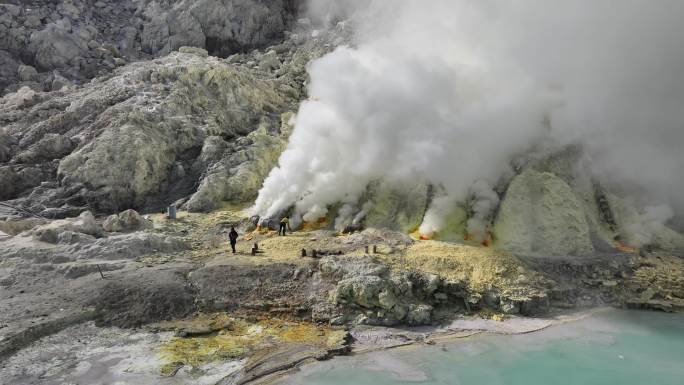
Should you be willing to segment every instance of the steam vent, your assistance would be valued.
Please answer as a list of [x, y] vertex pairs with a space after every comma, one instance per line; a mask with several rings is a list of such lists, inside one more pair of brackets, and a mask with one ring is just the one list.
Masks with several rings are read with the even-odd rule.
[[684, 99], [684, 2], [673, 1], [401, 0], [0, 0], [0, 385], [84, 384], [93, 385], [363, 384], [564, 385], [681, 385], [684, 377]]

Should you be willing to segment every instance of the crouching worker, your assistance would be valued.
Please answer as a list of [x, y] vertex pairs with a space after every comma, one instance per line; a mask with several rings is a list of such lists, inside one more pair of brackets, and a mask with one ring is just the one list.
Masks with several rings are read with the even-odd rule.
[[237, 253], [236, 252], [236, 246], [237, 240], [239, 235], [235, 229], [234, 226], [231, 226], [231, 230], [229, 233], [229, 239], [233, 254]]
[[286, 234], [286, 230], [289, 230], [291, 233], [291, 229], [289, 225], [289, 218], [290, 217], [286, 216], [281, 219], [279, 229], [279, 235], [285, 236]]

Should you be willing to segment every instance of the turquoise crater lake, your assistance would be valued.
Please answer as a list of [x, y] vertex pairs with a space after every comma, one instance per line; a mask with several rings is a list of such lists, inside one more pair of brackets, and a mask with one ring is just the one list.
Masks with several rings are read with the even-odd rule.
[[419, 346], [339, 358], [308, 366], [284, 380], [284, 384], [330, 385], [383, 385], [387, 384], [486, 385], [684, 385], [684, 315], [633, 311], [609, 310], [579, 321], [554, 326], [538, 332], [520, 335], [482, 335], [434, 346]]

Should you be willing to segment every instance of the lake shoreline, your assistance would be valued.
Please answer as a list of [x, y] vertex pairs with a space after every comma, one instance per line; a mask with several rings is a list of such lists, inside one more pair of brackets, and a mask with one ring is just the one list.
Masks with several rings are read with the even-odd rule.
[[[532, 317], [510, 317], [500, 321], [482, 318], [478, 316], [465, 316], [455, 320], [447, 325], [410, 328], [398, 328], [371, 326], [358, 326], [351, 330], [350, 335], [355, 339], [350, 345], [350, 350], [348, 354], [331, 357], [330, 361], [342, 357], [360, 356], [371, 353], [400, 349], [411, 349], [438, 344], [449, 343], [483, 334], [500, 335], [518, 335], [538, 332], [554, 326], [579, 321], [601, 313], [616, 309], [611, 307], [599, 307], [578, 311], [562, 312], [549, 317], [536, 318]], [[289, 369], [263, 377], [251, 383], [260, 385], [285, 384], [288, 378], [305, 368], [321, 361], [303, 361]]]
[[467, 335], [445, 334], [441, 337], [384, 349], [365, 350], [314, 365], [305, 365], [262, 384], [283, 384], [334, 385], [352, 383], [359, 385], [380, 385], [395, 384], [399, 381], [430, 385], [457, 384], [528, 385], [547, 384], [551, 378], [557, 385], [619, 383], [627, 385], [638, 385], [649, 379], [654, 383], [665, 385], [679, 384], [684, 371], [678, 360], [684, 350], [684, 331], [682, 314], [672, 314], [613, 308], [596, 308], [581, 312], [554, 317], [551, 323], [533, 330], [527, 320], [514, 320], [515, 331], [490, 330], [478, 330]]

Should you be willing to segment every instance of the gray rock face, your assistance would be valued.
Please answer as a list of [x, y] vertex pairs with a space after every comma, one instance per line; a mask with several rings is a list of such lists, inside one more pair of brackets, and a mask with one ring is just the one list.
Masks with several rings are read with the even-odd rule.
[[13, 83], [17, 82], [18, 78], [18, 73], [19, 65], [13, 56], [8, 52], [0, 49], [0, 96], [3, 89]]
[[[278, 61], [282, 63], [279, 74], [251, 67], [245, 63], [264, 55], [257, 51], [225, 60], [210, 56], [202, 48], [186, 47], [163, 58], [126, 65], [85, 85], [62, 84], [59, 92], [43, 93], [26, 86], [0, 99], [0, 119], [4, 124], [0, 137], [0, 177], [9, 183], [0, 184], [0, 200], [15, 199], [13, 203], [50, 218], [64, 217], [88, 209], [110, 213], [128, 209], [157, 210], [177, 201], [193, 211], [210, 210], [221, 200], [247, 201], [254, 198], [264, 178], [275, 164], [291, 130], [287, 123], [303, 94], [308, 61], [331, 50], [341, 32], [336, 30], [300, 44], [290, 38], [278, 46]], [[62, 82], [62, 72], [52, 71], [51, 84]], [[99, 47], [115, 56], [117, 49], [101, 43]]]
[[[424, 325], [432, 322], [432, 303], [436, 301], [434, 295], [442, 283], [438, 276], [430, 274], [398, 272], [391, 272], [387, 265], [379, 263], [368, 257], [360, 259], [356, 257], [325, 257], [320, 264], [320, 270], [324, 277], [339, 281], [331, 294], [331, 301], [335, 304], [352, 310], [348, 317], [360, 316], [355, 322], [384, 325], [395, 325], [401, 323], [412, 325]], [[356, 313], [352, 309], [358, 309]]]
[[146, 52], [153, 54], [159, 53], [164, 54], [176, 49], [183, 45], [197, 46], [208, 50], [211, 54], [225, 57], [237, 51], [242, 51], [275, 42], [283, 37], [283, 31], [291, 25], [295, 18], [299, 7], [302, 2], [294, 0], [278, 0], [266, 2], [251, 0], [213, 0], [185, 1], [176, 2], [171, 6], [161, 6], [154, 2], [148, 2], [143, 12], [145, 18], [141, 40], [143, 48]]
[[[279, 155], [286, 146], [285, 138], [268, 134], [267, 128], [263, 127], [249, 134], [239, 142], [245, 149], [232, 153], [226, 152], [227, 148], [223, 150], [223, 155], [217, 157], [218, 161], [214, 165], [210, 174], [202, 181], [197, 190], [184, 207], [191, 211], [206, 211], [215, 208], [217, 203], [222, 200], [245, 201], [255, 198], [263, 181], [277, 161]], [[203, 154], [208, 158], [212, 157], [206, 153], [216, 150], [212, 147], [216, 139], [208, 139], [203, 148]]]
[[4, 131], [5, 130], [0, 129], [0, 163], [7, 162], [11, 157], [10, 149], [13, 141], [13, 138]]
[[41, 161], [47, 161], [55, 159], [59, 159], [72, 152], [75, 146], [74, 142], [69, 138], [64, 135], [48, 133], [37, 142], [24, 151], [20, 152], [14, 159], [18, 162], [23, 163], [37, 163]]
[[[206, 48], [212, 55], [225, 57], [231, 54], [265, 46], [283, 38], [283, 33], [292, 25], [301, 6], [303, 0], [276, 0], [272, 1], [246, 0], [159, 1], [143, 0], [104, 0], [93, 3], [85, 0], [56, 0], [35, 3], [28, 7], [0, 3], [0, 96], [5, 88], [12, 87], [18, 82], [37, 82], [36, 74], [26, 72], [18, 73], [19, 65], [32, 66], [44, 73], [58, 68], [70, 80], [83, 81], [105, 73], [125, 62], [162, 56], [183, 46]], [[40, 78], [47, 78], [48, 74], [40, 74]]]
[[[154, 65], [143, 64], [126, 69], [112, 79], [68, 93], [60, 98], [40, 99], [35, 106], [25, 110], [31, 91], [6, 100], [0, 110], [5, 121], [9, 121], [3, 142], [15, 141], [15, 146], [2, 145], [5, 161], [13, 153], [5, 181], [14, 178], [16, 189], [3, 193], [4, 198], [10, 198], [32, 184], [21, 180], [21, 165], [26, 163], [51, 162], [45, 166], [59, 175], [63, 189], [74, 189], [67, 195], [82, 194], [78, 184], [88, 184], [90, 190], [83, 198], [94, 203], [95, 208], [106, 211], [130, 207], [145, 207], [150, 196], [161, 195], [173, 188], [178, 188], [177, 195], [190, 192], [172, 184], [192, 186], [208, 164], [194, 164], [194, 154], [199, 152], [205, 137], [210, 133], [228, 138], [244, 135], [255, 129], [250, 122], [269, 111], [288, 108], [290, 100], [279, 95], [276, 90], [277, 83], [263, 81], [250, 74], [241, 73], [213, 59], [209, 61], [192, 54], [176, 54]], [[272, 120], [266, 115], [263, 124], [265, 137], [281, 126], [277, 116]], [[227, 146], [227, 154], [246, 148], [249, 144]], [[62, 200], [57, 202], [31, 202], [35, 204], [54, 206], [67, 203]], [[175, 164], [189, 172], [173, 174]], [[52, 159], [61, 159], [56, 169]], [[144, 93], [148, 96], [131, 97], [137, 93]], [[195, 114], [204, 109], [209, 113]], [[50, 115], [44, 115], [44, 111], [51, 111]], [[170, 180], [174, 176], [181, 180]]]
[[[82, 57], [88, 50], [87, 42], [70, 32], [70, 25], [48, 24], [45, 29], [32, 33], [30, 37], [30, 49], [34, 54], [34, 62], [39, 70], [46, 71], [59, 68], [66, 68], [72, 66], [77, 65], [77, 58]], [[64, 28], [69, 26], [69, 29]]]

